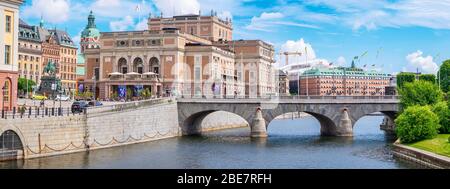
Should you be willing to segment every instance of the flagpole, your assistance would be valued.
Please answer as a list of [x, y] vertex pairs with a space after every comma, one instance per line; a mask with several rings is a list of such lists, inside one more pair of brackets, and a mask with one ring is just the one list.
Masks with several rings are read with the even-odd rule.
[[[308, 74], [307, 71], [305, 75], [306, 77], [306, 96], [309, 97], [309, 78], [307, 74]], [[308, 56], [307, 47], [305, 47], [306, 61], [306, 65], [308, 65]]]

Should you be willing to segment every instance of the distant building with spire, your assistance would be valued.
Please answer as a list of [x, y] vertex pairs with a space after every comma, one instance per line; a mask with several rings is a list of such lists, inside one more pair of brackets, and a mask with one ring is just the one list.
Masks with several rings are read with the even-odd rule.
[[80, 52], [83, 54], [85, 50], [86, 49], [95, 48], [99, 48], [100, 46], [99, 42], [100, 36], [100, 31], [97, 29], [95, 21], [95, 16], [94, 16], [92, 11], [91, 11], [88, 17], [88, 23], [85, 28], [82, 32], [80, 42]]

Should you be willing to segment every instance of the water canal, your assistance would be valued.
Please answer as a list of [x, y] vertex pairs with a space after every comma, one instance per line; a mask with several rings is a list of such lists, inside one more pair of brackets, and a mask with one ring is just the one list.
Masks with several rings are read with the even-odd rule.
[[274, 120], [268, 128], [269, 138], [262, 140], [253, 140], [248, 137], [250, 130], [246, 128], [235, 129], [208, 133], [201, 136], [188, 136], [126, 146], [80, 153], [36, 159], [4, 162], [0, 162], [0, 168], [53, 169], [86, 169], [102, 169], [106, 168], [121, 169], [194, 169], [202, 168], [213, 169], [242, 169], [278, 168], [313, 169], [339, 169], [343, 168], [358, 169], [362, 168], [379, 169], [398, 169], [417, 168], [412, 165], [393, 158], [390, 149], [390, 144], [394, 142], [394, 137], [383, 132], [378, 128], [383, 118], [367, 116], [359, 120], [356, 124], [353, 138], [327, 137], [321, 137], [319, 122], [311, 116], [294, 120]]

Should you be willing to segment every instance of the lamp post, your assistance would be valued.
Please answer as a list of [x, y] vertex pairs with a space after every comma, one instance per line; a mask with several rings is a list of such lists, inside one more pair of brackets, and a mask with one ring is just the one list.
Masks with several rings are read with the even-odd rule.
[[93, 85], [94, 83], [93, 92], [93, 102], [95, 107], [96, 105], [96, 77], [94, 72], [94, 75], [92, 79], [93, 79]]
[[1, 111], [3, 112], [4, 108], [4, 96], [5, 96], [4, 92], [6, 88], [6, 86], [3, 86], [2, 89], [2, 94], [1, 92], [2, 96], [2, 107]]

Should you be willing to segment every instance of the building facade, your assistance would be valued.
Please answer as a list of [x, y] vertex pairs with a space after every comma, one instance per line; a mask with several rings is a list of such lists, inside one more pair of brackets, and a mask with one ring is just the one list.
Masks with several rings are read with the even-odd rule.
[[385, 91], [386, 87], [390, 85], [392, 75], [378, 72], [376, 71], [366, 71], [362, 69], [353, 67], [348, 68], [340, 67], [338, 68], [317, 68], [311, 69], [302, 74], [299, 79], [300, 95], [321, 96], [382, 96], [386, 95]]
[[18, 54], [19, 16], [19, 6], [24, 2], [21, 0], [0, 0], [0, 23], [3, 27], [0, 27], [0, 58], [2, 61], [0, 64], [0, 82], [1, 96], [0, 100], [2, 109], [7, 110], [11, 110], [12, 108], [17, 106], [18, 61]]
[[19, 62], [18, 66], [19, 72], [19, 78], [23, 78], [34, 81], [38, 86], [41, 80], [42, 72], [42, 51], [41, 40], [38, 32], [36, 27], [31, 26], [21, 20], [20, 19], [19, 30], [19, 45], [18, 43], [19, 51]]
[[[86, 90], [94, 92], [98, 98], [110, 99], [118, 97], [123, 98], [138, 97], [141, 91], [148, 89], [155, 96], [167, 96], [174, 95], [182, 97], [214, 97], [218, 98], [240, 96], [254, 96], [270, 94], [275, 92], [275, 73], [272, 68], [274, 51], [273, 46], [259, 40], [232, 41], [232, 26], [230, 20], [224, 21], [215, 16], [186, 15], [169, 18], [149, 18], [149, 29], [144, 31], [116, 32], [101, 32], [99, 43], [100, 48], [88, 48], [84, 50], [86, 71], [84, 84]], [[93, 81], [95, 75], [98, 79]], [[238, 56], [240, 52], [242, 56]]]
[[201, 12], [197, 15], [188, 15], [176, 16], [169, 18], [164, 18], [162, 14], [160, 17], [154, 17], [150, 16], [148, 23], [148, 29], [151, 31], [159, 31], [165, 28], [177, 28], [180, 32], [196, 36], [213, 41], [232, 41], [233, 29], [232, 23], [231, 19], [227, 18], [224, 21], [217, 16], [217, 12], [211, 11], [211, 15], [207, 16], [201, 16]]
[[38, 33], [41, 40], [42, 52], [42, 68], [46, 66], [50, 61], [56, 64], [56, 76], [61, 80], [62, 90], [67, 94], [75, 91], [76, 87], [76, 83], [77, 75], [76, 77], [77, 59], [77, 49], [78, 49], [69, 34], [65, 31], [55, 29], [48, 29], [44, 28], [44, 22], [45, 21], [41, 20], [40, 24], [37, 28]]

